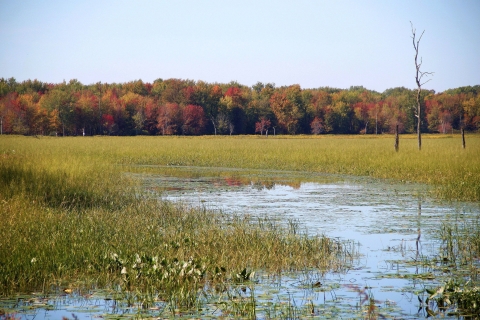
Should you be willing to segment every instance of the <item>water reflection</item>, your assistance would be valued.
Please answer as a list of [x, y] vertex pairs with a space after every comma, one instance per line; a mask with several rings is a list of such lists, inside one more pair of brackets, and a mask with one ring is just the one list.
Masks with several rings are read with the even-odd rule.
[[[419, 259], [421, 255], [421, 241], [420, 243], [421, 237], [421, 221], [420, 216], [421, 218], [421, 214], [422, 202], [420, 194], [418, 197], [418, 209], [417, 230], [418, 236], [416, 242], [416, 261], [419, 261]], [[418, 265], [417, 265], [415, 274], [418, 274]]]
[[232, 187], [249, 186], [259, 191], [264, 189], [271, 190], [275, 188], [275, 186], [286, 186], [290, 187], [295, 190], [301, 189], [302, 181], [287, 181], [283, 179], [271, 179], [267, 180], [263, 178], [252, 179], [251, 177], [224, 177], [222, 178], [217, 178], [212, 181], [212, 185], [216, 187], [228, 186]]

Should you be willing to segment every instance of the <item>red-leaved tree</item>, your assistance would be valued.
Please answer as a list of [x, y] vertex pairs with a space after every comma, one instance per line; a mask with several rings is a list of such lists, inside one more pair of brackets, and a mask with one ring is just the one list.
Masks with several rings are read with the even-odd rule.
[[183, 118], [182, 133], [186, 135], [198, 135], [202, 134], [205, 128], [206, 122], [205, 114], [203, 108], [199, 106], [193, 105], [186, 105], [183, 110]]
[[263, 117], [259, 120], [261, 121], [256, 122], [255, 126], [255, 130], [256, 134], [257, 132], [261, 134], [259, 135], [263, 135], [264, 130], [266, 135], [267, 135], [268, 129], [269, 129], [271, 125], [271, 121], [270, 120]]

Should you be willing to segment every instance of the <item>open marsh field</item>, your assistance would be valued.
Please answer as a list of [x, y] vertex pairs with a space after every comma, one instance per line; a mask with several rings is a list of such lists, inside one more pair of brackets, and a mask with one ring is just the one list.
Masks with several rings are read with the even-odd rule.
[[61, 138], [0, 136], [0, 203], [2, 227], [0, 249], [0, 311], [23, 318], [54, 318], [61, 315], [85, 318], [96, 316], [166, 317], [323, 318], [394, 317], [413, 318], [431, 315], [453, 317], [477, 313], [479, 302], [478, 279], [480, 236], [478, 229], [480, 190], [480, 135], [467, 135], [467, 149], [462, 149], [460, 136], [442, 135], [424, 136], [422, 151], [418, 151], [415, 136], [402, 136], [398, 154], [393, 149], [393, 136], [260, 137], [89, 137]]

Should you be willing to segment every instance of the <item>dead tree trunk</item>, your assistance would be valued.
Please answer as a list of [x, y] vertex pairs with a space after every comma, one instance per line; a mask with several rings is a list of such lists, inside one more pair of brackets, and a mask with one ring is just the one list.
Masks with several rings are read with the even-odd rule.
[[416, 112], [417, 122], [417, 133], [418, 145], [418, 149], [421, 150], [421, 143], [422, 145], [421, 138], [421, 113], [420, 94], [421, 90], [420, 85], [417, 90], [417, 96], [416, 101], [417, 99], [417, 108]]
[[398, 127], [399, 127], [397, 123], [395, 130], [395, 151], [398, 152], [399, 150], [399, 137], [398, 130], [399, 132]]
[[416, 29], [413, 28], [413, 24], [411, 22], [412, 32], [413, 46], [415, 50], [415, 60], [416, 74], [415, 78], [417, 86], [417, 91], [416, 100], [417, 104], [416, 106], [415, 115], [417, 118], [417, 127], [418, 145], [418, 149], [421, 150], [421, 109], [420, 96], [422, 88], [421, 87], [426, 83], [432, 79], [430, 79], [422, 83], [422, 77], [426, 75], [428, 76], [433, 74], [433, 72], [421, 72], [420, 68], [422, 64], [422, 58], [420, 58], [420, 63], [418, 60], [419, 44], [424, 32], [424, 30], [417, 41], [416, 38]]

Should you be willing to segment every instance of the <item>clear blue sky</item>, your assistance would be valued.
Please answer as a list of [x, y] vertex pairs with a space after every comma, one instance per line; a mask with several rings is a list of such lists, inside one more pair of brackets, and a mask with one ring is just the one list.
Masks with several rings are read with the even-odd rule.
[[98, 1], [0, 0], [0, 77], [14, 77], [19, 81], [34, 79], [55, 83], [77, 79], [85, 84], [100, 82], [125, 82], [140, 79], [149, 83], [158, 78], [176, 78], [226, 83], [234, 80], [249, 86], [258, 82], [274, 82], [277, 86], [299, 84], [304, 88], [314, 88], [324, 86], [343, 88], [358, 85], [381, 92], [388, 88], [403, 86], [409, 88], [415, 88], [414, 50], [412, 44], [410, 20], [419, 34], [425, 30], [420, 46], [420, 54], [423, 58], [423, 70], [436, 72], [425, 88], [440, 91], [461, 86], [480, 84], [480, 0], [424, 1], [420, 0], [324, 1], [279, 1], [243, 0], [239, 1], [217, 0]]

